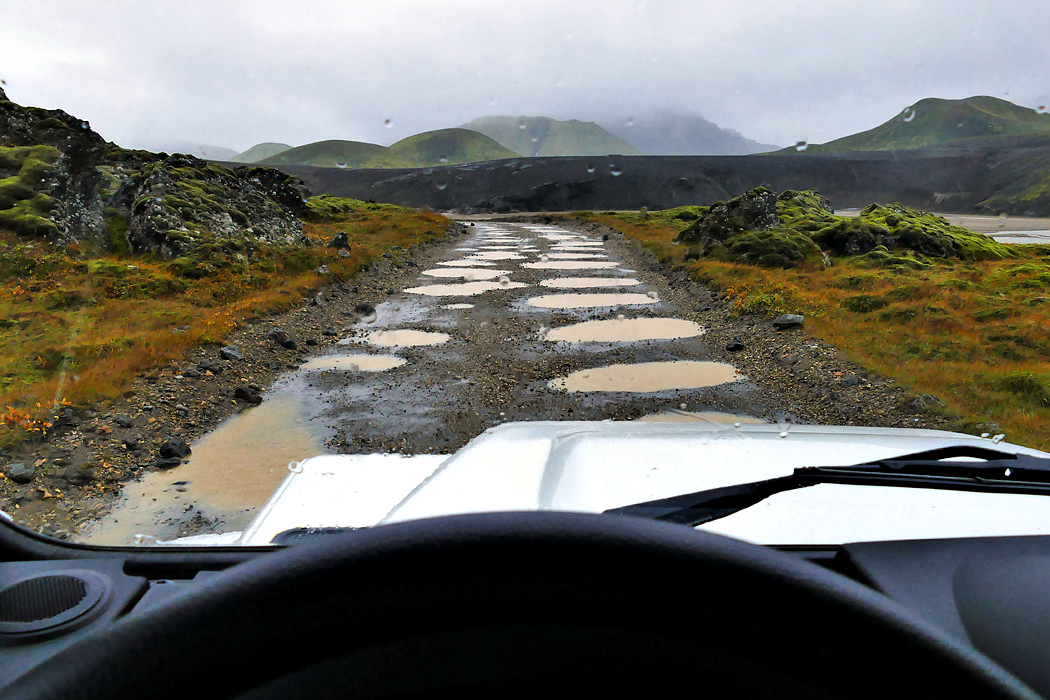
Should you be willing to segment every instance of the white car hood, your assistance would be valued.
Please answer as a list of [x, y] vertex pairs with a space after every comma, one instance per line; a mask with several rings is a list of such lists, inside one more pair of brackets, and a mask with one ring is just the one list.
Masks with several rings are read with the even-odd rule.
[[[277, 533], [294, 528], [365, 527], [440, 515], [515, 510], [550, 510], [600, 513], [607, 509], [707, 489], [791, 474], [797, 467], [847, 465], [959, 444], [974, 444], [1003, 451], [1050, 457], [1039, 451], [962, 434], [928, 430], [792, 425], [787, 431], [776, 425], [756, 424], [609, 422], [527, 422], [505, 424], [488, 430], [453, 455], [323, 455], [292, 465], [288, 476], [244, 532], [181, 539], [172, 544], [268, 544]], [[776, 495], [738, 514], [704, 525], [703, 529], [766, 544], [838, 544], [846, 541], [1050, 533], [1050, 501], [1044, 497], [863, 486], [820, 485]]]

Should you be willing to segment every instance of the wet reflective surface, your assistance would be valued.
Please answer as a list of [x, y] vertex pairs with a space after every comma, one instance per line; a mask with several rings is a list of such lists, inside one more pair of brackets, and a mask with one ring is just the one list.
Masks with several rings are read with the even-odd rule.
[[546, 270], [572, 270], [595, 269], [609, 269], [618, 267], [619, 263], [615, 262], [599, 261], [550, 260], [544, 261], [526, 263], [522, 266], [529, 269]]
[[432, 296], [472, 296], [495, 290], [520, 288], [527, 285], [517, 282], [510, 282], [504, 283], [488, 281], [478, 281], [459, 284], [431, 285], [407, 288], [404, 292]]
[[684, 338], [702, 335], [706, 331], [703, 327], [691, 321], [671, 318], [635, 318], [629, 319], [595, 320], [553, 329], [546, 334], [546, 341], [564, 341], [573, 343], [590, 342], [631, 342], [647, 340]]
[[502, 275], [507, 274], [506, 270], [479, 269], [465, 268], [453, 268], [438, 268], [425, 270], [422, 274], [429, 277], [442, 278], [462, 278], [468, 281], [479, 281], [495, 279]]
[[581, 294], [567, 294], [545, 295], [528, 299], [528, 305], [535, 307], [561, 309], [616, 306], [621, 305], [637, 305], [658, 303], [659, 300], [640, 293], [602, 294], [598, 293], [592, 294], [579, 293]]
[[337, 370], [372, 372], [385, 371], [402, 365], [407, 362], [403, 358], [387, 355], [352, 354], [348, 355], [325, 356], [314, 358], [300, 366], [300, 370], [308, 371]]
[[732, 365], [714, 362], [686, 361], [670, 361], [633, 364], [627, 364], [580, 370], [550, 382], [550, 388], [570, 392], [656, 392], [671, 389], [687, 389], [713, 386], [737, 380], [737, 371]]
[[370, 334], [364, 339], [367, 343], [378, 346], [389, 347], [406, 347], [439, 345], [448, 341], [451, 337], [445, 333], [424, 331], [408, 329], [378, 331]]
[[545, 279], [540, 282], [541, 286], [552, 288], [567, 289], [636, 286], [640, 284], [639, 280], [632, 278], [606, 277], [565, 277], [561, 278]]

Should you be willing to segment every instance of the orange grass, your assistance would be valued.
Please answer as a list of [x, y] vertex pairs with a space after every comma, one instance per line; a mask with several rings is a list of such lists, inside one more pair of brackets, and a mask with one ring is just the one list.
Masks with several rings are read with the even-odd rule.
[[583, 215], [588, 220], [604, 223], [639, 241], [665, 261], [687, 270], [694, 279], [729, 297], [739, 313], [775, 314], [799, 311], [807, 316], [806, 331], [844, 350], [858, 365], [894, 379], [917, 393], [929, 393], [944, 401], [949, 412], [958, 415], [957, 429], [973, 431], [978, 423], [998, 422], [1012, 442], [1050, 451], [1050, 250], [1034, 246], [1019, 248], [1019, 259], [987, 262], [931, 261], [930, 268], [919, 270], [864, 269], [846, 257], [827, 270], [769, 269], [710, 261], [684, 262], [684, 249], [672, 241], [689, 222], [661, 220], [656, 212], [647, 219], [631, 213]]

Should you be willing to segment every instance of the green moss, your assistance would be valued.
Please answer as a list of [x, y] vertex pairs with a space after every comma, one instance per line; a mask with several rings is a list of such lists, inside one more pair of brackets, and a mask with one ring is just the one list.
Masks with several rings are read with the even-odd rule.
[[820, 252], [809, 237], [804, 234], [777, 229], [746, 232], [732, 237], [726, 242], [727, 259], [770, 268], [787, 268], [799, 266], [808, 260], [820, 259]]
[[129, 250], [126, 236], [128, 227], [128, 223], [120, 211], [113, 207], [105, 207], [104, 212], [104, 220], [108, 246], [110, 250], [119, 255], [125, 256], [129, 254]]
[[1034, 404], [1042, 406], [1050, 406], [1050, 394], [1044, 381], [1032, 372], [1020, 371], [1005, 375], [998, 380], [997, 386], [1000, 390], [1007, 391]]
[[303, 220], [317, 222], [330, 221], [346, 216], [368, 212], [376, 212], [405, 213], [412, 210], [389, 204], [376, 203], [347, 198], [343, 198], [330, 195], [317, 195], [309, 198], [302, 216]]
[[848, 261], [849, 265], [867, 269], [882, 269], [919, 270], [931, 267], [931, 263], [921, 259], [909, 250], [899, 253], [892, 253], [884, 246], [879, 245], [865, 254], [854, 257]]
[[777, 197], [776, 211], [784, 226], [796, 231], [816, 231], [827, 226], [840, 218], [834, 215], [829, 202], [820, 193], [813, 190], [798, 191], [792, 190], [786, 190]]
[[18, 169], [17, 174], [0, 180], [0, 228], [25, 236], [45, 236], [57, 232], [57, 225], [45, 217], [55, 208], [54, 200], [39, 190], [53, 170], [53, 165], [61, 155], [58, 150], [48, 146], [0, 148], [0, 167], [8, 171]]
[[857, 313], [869, 313], [883, 308], [890, 303], [886, 298], [870, 295], [856, 295], [843, 299], [842, 306], [848, 310]]

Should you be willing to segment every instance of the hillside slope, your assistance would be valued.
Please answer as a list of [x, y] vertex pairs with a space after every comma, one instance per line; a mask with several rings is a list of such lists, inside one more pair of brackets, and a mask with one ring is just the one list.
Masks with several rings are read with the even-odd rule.
[[258, 165], [308, 165], [326, 167], [363, 168], [406, 167], [389, 155], [386, 148], [380, 145], [362, 142], [341, 140], [324, 140], [289, 149], [257, 161]]
[[666, 111], [639, 115], [631, 123], [603, 124], [606, 130], [623, 138], [646, 155], [744, 155], [778, 150], [779, 146], [761, 143], [745, 137], [736, 131], [723, 128], [699, 115]]
[[[1050, 114], [1038, 112], [995, 97], [977, 96], [959, 100], [928, 98], [919, 101], [888, 121], [872, 129], [821, 144], [813, 144], [804, 150], [805, 154], [862, 151], [897, 150], [946, 146], [991, 145], [998, 139], [1025, 137], [1044, 137], [1050, 142]], [[793, 147], [784, 152], [796, 152]]]
[[285, 151], [289, 150], [293, 147], [285, 143], [270, 142], [264, 142], [253, 146], [245, 151], [230, 158], [230, 162], [255, 163], [265, 158], [273, 156]]
[[610, 133], [595, 123], [572, 120], [561, 121], [546, 117], [526, 117], [491, 116], [475, 119], [460, 128], [476, 131], [496, 141], [504, 147], [528, 157], [561, 156], [642, 155], [639, 151], [621, 138]]

